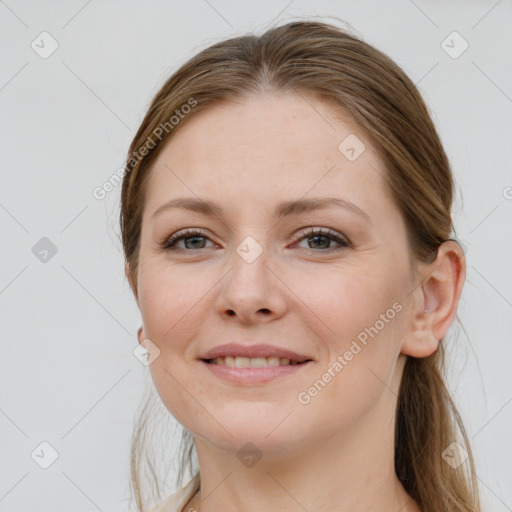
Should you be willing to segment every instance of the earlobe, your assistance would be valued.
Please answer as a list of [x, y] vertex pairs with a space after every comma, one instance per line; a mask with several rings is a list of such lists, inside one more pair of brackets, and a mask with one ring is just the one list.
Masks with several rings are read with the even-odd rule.
[[427, 357], [436, 352], [439, 346], [439, 341], [434, 335], [431, 326], [431, 322], [425, 319], [422, 324], [413, 327], [411, 337], [407, 340], [402, 349], [402, 353], [419, 358]]
[[142, 325], [138, 328], [137, 333], [137, 337], [140, 345], [141, 344], [146, 338], [144, 334], [144, 329]]
[[408, 353], [408, 355], [419, 358], [427, 357], [435, 353], [439, 346], [440, 340], [437, 340], [433, 335], [431, 330], [425, 329], [424, 331], [420, 332], [413, 333], [414, 339], [414, 347]]
[[432, 354], [437, 350], [439, 342], [446, 334], [455, 316], [465, 277], [465, 258], [462, 249], [455, 241], [450, 240], [445, 242], [439, 247], [436, 260], [425, 269], [425, 277], [422, 283], [415, 292], [416, 300], [413, 301], [413, 309], [409, 334], [401, 352], [414, 357], [426, 357]]

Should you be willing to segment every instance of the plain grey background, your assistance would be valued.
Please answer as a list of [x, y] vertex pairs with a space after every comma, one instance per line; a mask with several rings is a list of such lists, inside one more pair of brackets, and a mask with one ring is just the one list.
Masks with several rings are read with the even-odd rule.
[[[496, 512], [512, 511], [512, 382], [510, 366], [512, 359], [512, 252], [511, 235], [512, 205], [512, 68], [512, 0], [275, 1], [193, 0], [189, 2], [76, 0], [65, 2], [0, 0], [0, 95], [2, 151], [0, 205], [2, 243], [0, 271], [1, 348], [0, 369], [0, 511], [127, 511], [129, 444], [133, 419], [149, 370], [133, 355], [140, 315], [125, 279], [118, 224], [119, 186], [100, 201], [91, 193], [122, 166], [128, 147], [150, 101], [164, 80], [180, 65], [202, 49], [222, 39], [255, 31], [260, 34], [269, 24], [306, 16], [342, 18], [364, 39], [392, 57], [417, 84], [431, 111], [458, 181], [454, 214], [456, 230], [466, 249], [468, 274], [458, 313], [467, 334], [454, 323], [449, 344], [450, 387], [462, 415], [475, 452], [479, 482], [486, 510]], [[52, 455], [52, 446], [58, 458], [45, 470], [41, 467]]]

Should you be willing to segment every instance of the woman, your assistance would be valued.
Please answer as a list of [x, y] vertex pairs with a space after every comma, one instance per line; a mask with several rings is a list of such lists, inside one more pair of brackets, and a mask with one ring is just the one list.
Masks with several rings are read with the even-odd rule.
[[[143, 317], [137, 340], [148, 350], [152, 380], [162, 403], [184, 428], [190, 468], [192, 451], [196, 449], [199, 472], [175, 494], [161, 498], [156, 477], [157, 511], [271, 511], [275, 510], [409, 512], [480, 511], [472, 453], [459, 415], [443, 382], [443, 338], [455, 318], [466, 272], [465, 254], [453, 236], [450, 210], [454, 185], [449, 163], [426, 107], [414, 84], [391, 59], [366, 43], [334, 25], [304, 20], [274, 28], [259, 36], [240, 37], [217, 43], [196, 55], [171, 76], [156, 95], [130, 147], [122, 190], [121, 227], [127, 277]], [[143, 415], [132, 444], [132, 483], [139, 511], [146, 509], [140, 482], [147, 430], [156, 419]], [[181, 486], [185, 464], [180, 465], [178, 482]]]

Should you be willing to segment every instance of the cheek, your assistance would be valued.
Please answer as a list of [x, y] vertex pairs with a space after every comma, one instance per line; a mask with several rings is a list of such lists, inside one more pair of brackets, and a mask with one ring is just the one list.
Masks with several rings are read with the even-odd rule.
[[[327, 352], [329, 363], [319, 370], [319, 379], [328, 382], [323, 391], [324, 397], [318, 401], [338, 400], [356, 409], [370, 403], [380, 393], [391, 378], [400, 347], [405, 307], [399, 300], [401, 296], [396, 281], [390, 280], [391, 273], [382, 272], [382, 267], [371, 269], [365, 269], [330, 272], [328, 278], [315, 278], [315, 286], [302, 287], [303, 300], [315, 313], [312, 318], [317, 325], [309, 325], [310, 329], [320, 333]], [[328, 370], [336, 377], [321, 373]], [[335, 360], [339, 363], [334, 367]]]
[[388, 388], [391, 384], [399, 351], [400, 340], [399, 335], [403, 321], [400, 315], [405, 309], [387, 293], [383, 295], [375, 291], [374, 295], [366, 293], [356, 287], [346, 294], [340, 293], [336, 302], [333, 299], [325, 310], [322, 319], [335, 334], [324, 340], [328, 354], [328, 362], [322, 365], [302, 390], [307, 396], [302, 395], [305, 401], [310, 397], [310, 403], [299, 406], [309, 418], [329, 414], [333, 423], [339, 425], [347, 425], [368, 412], [385, 394], [389, 400], [393, 400], [394, 394]]
[[[377, 329], [388, 333], [396, 315], [392, 305], [401, 297], [396, 283], [389, 278], [390, 273], [375, 266], [368, 265], [363, 268], [347, 261], [345, 265], [326, 266], [308, 274], [290, 276], [294, 282], [289, 285], [293, 288], [294, 294], [301, 300], [297, 304], [297, 309], [305, 311], [304, 304], [310, 313], [309, 317], [316, 322], [326, 336], [324, 340], [331, 340], [330, 344], [332, 348], [345, 349], [346, 344], [360, 333], [364, 333], [378, 322]], [[384, 315], [384, 324], [380, 321], [381, 315]]]
[[[139, 302], [146, 335], [160, 349], [160, 355], [149, 367], [155, 388], [163, 403], [175, 418], [189, 429], [194, 426], [190, 419], [200, 414], [199, 408], [195, 410], [189, 394], [200, 398], [190, 374], [190, 365], [195, 363], [184, 360], [191, 340], [195, 338], [205, 312], [201, 305], [201, 299], [208, 290], [197, 283], [191, 273], [178, 270], [177, 267], [171, 268], [155, 265], [151, 270], [148, 265], [146, 271], [140, 280]], [[191, 407], [195, 414], [190, 414]]]
[[174, 268], [167, 268], [155, 265], [154, 269], [147, 268], [139, 281], [139, 303], [147, 335], [156, 343], [164, 348], [168, 339], [178, 340], [178, 332], [181, 336], [184, 330], [198, 324], [194, 319], [197, 314], [197, 307], [207, 290], [203, 281], [189, 272], [184, 272]]

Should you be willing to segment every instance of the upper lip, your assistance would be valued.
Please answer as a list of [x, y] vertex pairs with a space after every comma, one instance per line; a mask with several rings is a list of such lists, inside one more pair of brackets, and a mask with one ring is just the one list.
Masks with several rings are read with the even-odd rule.
[[229, 356], [236, 357], [262, 358], [273, 357], [286, 358], [292, 361], [303, 362], [313, 359], [309, 357], [290, 350], [266, 344], [262, 344], [244, 345], [236, 343], [228, 343], [213, 348], [199, 356], [199, 359], [206, 360]]

